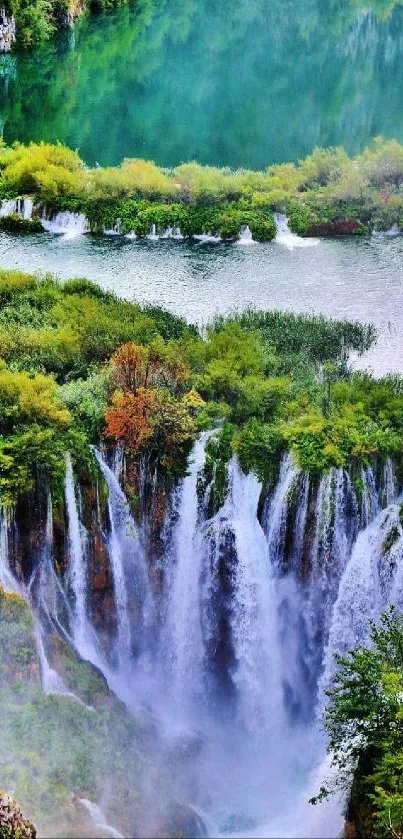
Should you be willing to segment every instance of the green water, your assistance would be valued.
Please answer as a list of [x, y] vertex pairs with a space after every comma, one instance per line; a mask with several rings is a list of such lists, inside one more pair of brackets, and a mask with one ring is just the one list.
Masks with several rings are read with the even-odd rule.
[[297, 159], [317, 145], [343, 144], [351, 153], [361, 150], [375, 134], [403, 138], [403, 7], [391, 0], [338, 0], [140, 0], [134, 7], [125, 7], [103, 17], [88, 17], [78, 23], [74, 31], [33, 54], [5, 57], [0, 62], [0, 120], [6, 141], [35, 139], [62, 140], [79, 149], [88, 163], [115, 164], [125, 156], [149, 157], [162, 165], [173, 165], [192, 158], [209, 164], [261, 168], [273, 161]]

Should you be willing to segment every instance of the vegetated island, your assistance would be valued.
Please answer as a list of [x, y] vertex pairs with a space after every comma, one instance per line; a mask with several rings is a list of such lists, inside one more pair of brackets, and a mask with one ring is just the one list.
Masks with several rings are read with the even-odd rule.
[[342, 148], [317, 149], [298, 164], [288, 163], [270, 166], [264, 171], [219, 169], [189, 162], [172, 169], [163, 169], [151, 162], [138, 159], [125, 159], [119, 167], [87, 168], [76, 152], [63, 146], [41, 143], [0, 148], [0, 197], [2, 201], [0, 224], [6, 230], [23, 232], [40, 231], [61, 213], [69, 213], [81, 219], [82, 231], [95, 233], [112, 232], [141, 237], [154, 233], [171, 233], [179, 238], [202, 234], [233, 241], [246, 229], [256, 241], [274, 240], [277, 230], [274, 213], [285, 213], [291, 230], [301, 236], [330, 236], [367, 234], [373, 230], [398, 232], [403, 225], [403, 146], [396, 141], [378, 138], [362, 153], [351, 160]]

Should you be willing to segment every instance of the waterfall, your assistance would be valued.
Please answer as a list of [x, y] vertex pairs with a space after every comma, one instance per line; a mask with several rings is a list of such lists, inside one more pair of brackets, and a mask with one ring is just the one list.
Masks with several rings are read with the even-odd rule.
[[319, 240], [315, 238], [304, 238], [295, 234], [290, 230], [288, 220], [286, 216], [280, 213], [275, 213], [274, 217], [277, 228], [277, 233], [275, 239], [276, 242], [286, 247], [287, 249], [292, 250], [297, 247], [311, 247], [319, 244]]
[[268, 546], [271, 563], [275, 566], [280, 564], [284, 556], [284, 542], [286, 530], [289, 500], [290, 492], [295, 481], [299, 474], [299, 470], [293, 465], [292, 456], [288, 454], [283, 458], [278, 482], [265, 517], [265, 529], [267, 533]]
[[[343, 802], [337, 799], [313, 809], [306, 800], [317, 792], [328, 769], [317, 721], [325, 690], [334, 674], [334, 652], [343, 653], [368, 639], [368, 622], [392, 602], [403, 609], [403, 533], [392, 461], [351, 474], [335, 467], [322, 477], [305, 474], [288, 455], [283, 458], [276, 486], [267, 489], [251, 474], [244, 474], [234, 456], [228, 464], [227, 492], [220, 508], [212, 517], [205, 467], [210, 432], [201, 433], [190, 456], [187, 474], [174, 490], [160, 543], [158, 558], [146, 556], [142, 531], [137, 528], [121, 485], [125, 480], [124, 451], [118, 448], [108, 466], [105, 452], [93, 451], [108, 490], [108, 527], [104, 535], [112, 577], [117, 629], [111, 667], [98, 648], [98, 637], [91, 624], [88, 567], [92, 542], [80, 518], [80, 495], [69, 455], [66, 459], [65, 493], [68, 555], [67, 571], [59, 578], [53, 556], [52, 504], [49, 493], [45, 537], [28, 589], [38, 622], [37, 641], [44, 692], [73, 696], [54, 667], [48, 635], [56, 629], [81, 655], [100, 667], [112, 689], [139, 715], [160, 729], [157, 757], [165, 760], [172, 775], [172, 791], [197, 812], [206, 813], [212, 836], [290, 836], [333, 837], [340, 834]], [[0, 582], [13, 589], [15, 584], [8, 565], [7, 521], [4, 510], [0, 522]], [[114, 838], [120, 836], [94, 802], [82, 800], [96, 827]], [[101, 529], [102, 515], [98, 507], [98, 525]], [[152, 593], [150, 577], [157, 585]]]
[[203, 683], [203, 665], [205, 653], [203, 636], [200, 597], [200, 581], [203, 568], [204, 546], [203, 536], [199, 524], [199, 518], [197, 488], [198, 474], [204, 464], [205, 456], [205, 449], [210, 433], [204, 433], [196, 443], [190, 459], [189, 473], [178, 490], [174, 504], [177, 508], [177, 522], [174, 528], [167, 558], [169, 565], [167, 576], [167, 613], [163, 636], [163, 654], [168, 665], [169, 679], [169, 689], [176, 703], [186, 715]]
[[174, 227], [173, 230], [172, 234], [172, 238], [178, 241], [183, 241], [185, 237], [184, 236], [181, 231], [181, 227]]
[[85, 553], [85, 538], [81, 530], [77, 506], [71, 457], [67, 454], [66, 459], [65, 492], [67, 514], [68, 520], [68, 548], [70, 560], [69, 569], [75, 600], [74, 612], [76, 637], [81, 645], [87, 634], [87, 587]]
[[87, 810], [95, 827], [102, 831], [102, 835], [106, 834], [113, 839], [123, 839], [123, 835], [113, 827], [107, 823], [106, 818], [99, 806], [87, 799], [81, 798], [78, 800]]
[[88, 618], [88, 590], [87, 567], [87, 535], [80, 521], [72, 464], [69, 453], [66, 457], [65, 496], [68, 525], [68, 549], [69, 561], [68, 574], [74, 598], [74, 613], [71, 622], [71, 629], [73, 633], [74, 643], [80, 655], [85, 659], [90, 661], [101, 669], [105, 673], [105, 664], [101, 655], [95, 632]]
[[48, 218], [45, 211], [41, 219], [43, 228], [48, 232], [56, 234], [62, 235], [67, 239], [73, 239], [90, 232], [90, 226], [88, 221], [84, 215], [80, 213], [75, 213], [66, 211], [56, 213], [53, 217]]
[[367, 528], [358, 535], [348, 564], [341, 580], [333, 612], [328, 643], [324, 659], [324, 673], [321, 683], [323, 689], [328, 687], [336, 667], [334, 657], [336, 653], [343, 655], [355, 647], [368, 641], [369, 621], [378, 619], [382, 611], [393, 603], [399, 610], [403, 610], [403, 533], [400, 518], [400, 508], [397, 503], [380, 512]]
[[234, 533], [237, 561], [234, 573], [232, 614], [232, 632], [236, 665], [234, 675], [234, 680], [238, 694], [242, 723], [259, 738], [267, 731], [276, 730], [282, 723], [282, 703], [280, 677], [279, 644], [276, 623], [276, 596], [269, 558], [268, 548], [264, 533], [257, 519], [257, 509], [261, 486], [252, 474], [244, 475], [234, 458], [229, 468], [230, 490], [225, 510]]
[[50, 695], [54, 694], [69, 697], [83, 704], [73, 692], [69, 691], [60, 675], [54, 669], [50, 667], [46, 654], [40, 627], [37, 627], [35, 635], [38, 655], [41, 671], [41, 676], [42, 690], [46, 695]]
[[[130, 662], [134, 648], [139, 653], [143, 652], [146, 644], [146, 636], [150, 631], [153, 615], [153, 607], [147, 567], [135, 524], [126, 498], [113, 471], [109, 467], [99, 451], [93, 450], [108, 488], [108, 508], [110, 523], [110, 533], [108, 547], [114, 587], [118, 633], [118, 655], [121, 666]], [[132, 635], [132, 621], [135, 625]]]
[[[167, 587], [167, 613], [163, 633], [163, 652], [169, 662], [169, 688], [177, 706], [188, 714], [203, 694], [208, 702], [214, 658], [217, 654], [222, 668], [228, 667], [227, 682], [235, 693], [238, 722], [259, 737], [264, 729], [269, 730], [278, 723], [280, 683], [275, 620], [275, 593], [266, 539], [257, 517], [257, 507], [261, 486], [252, 475], [245, 476], [234, 458], [230, 463], [228, 496], [222, 508], [212, 521], [205, 521], [203, 504], [198, 501], [198, 477], [204, 464], [205, 447], [210, 434], [203, 434], [194, 447], [188, 475], [179, 491], [175, 524], [169, 549], [165, 559], [169, 565]], [[231, 605], [225, 603], [231, 591]]]
[[9, 555], [8, 534], [8, 522], [6, 510], [0, 506], [0, 583], [6, 592], [21, 594], [21, 588], [19, 583], [10, 569], [8, 559]]
[[[367, 526], [379, 512], [379, 500], [374, 473], [372, 468], [366, 468], [362, 467], [361, 471], [362, 493], [362, 519], [364, 526]], [[391, 485], [390, 470], [386, 465], [385, 472], [389, 485], [386, 491], [391, 491]], [[392, 482], [392, 489], [393, 487], [393, 480]]]

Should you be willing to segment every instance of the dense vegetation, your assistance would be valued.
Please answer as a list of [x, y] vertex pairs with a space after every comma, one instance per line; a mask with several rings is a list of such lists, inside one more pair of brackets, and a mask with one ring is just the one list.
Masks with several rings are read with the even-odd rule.
[[[376, 139], [364, 153], [351, 160], [342, 149], [317, 149], [298, 164], [271, 165], [266, 171], [231, 170], [200, 166], [196, 163], [187, 163], [172, 169], [161, 169], [151, 162], [137, 159], [124, 160], [120, 167], [87, 169], [77, 153], [61, 145], [39, 144], [2, 146], [0, 150], [0, 196], [5, 199], [30, 194], [35, 200], [37, 214], [45, 210], [51, 214], [61, 209], [85, 213], [93, 232], [100, 232], [118, 225], [122, 233], [134, 232], [140, 236], [146, 235], [154, 223], [161, 232], [169, 227], [180, 228], [184, 236], [208, 231], [230, 240], [239, 235], [243, 226], [249, 225], [255, 239], [262, 241], [274, 238], [276, 230], [272, 211], [286, 212], [289, 217], [292, 230], [301, 235], [337, 235], [366, 233], [371, 228], [385, 230], [394, 225], [403, 226], [403, 147], [395, 141]], [[15, 218], [16, 231], [24, 227], [20, 219]], [[2, 219], [10, 227], [12, 219]]]
[[[403, 834], [403, 618], [392, 610], [382, 616], [380, 625], [372, 624], [370, 636], [371, 646], [354, 649], [347, 657], [338, 659], [339, 668], [329, 695], [331, 701], [324, 717], [329, 739], [329, 747], [337, 772], [335, 788], [349, 790], [353, 773], [354, 781], [350, 810], [358, 825], [359, 835], [400, 839]], [[328, 791], [323, 788], [321, 795], [326, 795]]]
[[17, 48], [27, 49], [47, 41], [59, 30], [67, 27], [87, 9], [91, 11], [99, 11], [108, 10], [116, 6], [122, 5], [128, 0], [6, 0], [4, 5], [6, 14], [15, 16], [17, 38], [16, 42]]
[[281, 313], [248, 312], [212, 323], [203, 337], [183, 320], [155, 307], [151, 308], [120, 300], [86, 280], [72, 280], [62, 284], [50, 276], [40, 278], [5, 270], [0, 275], [0, 489], [3, 502], [10, 503], [34, 487], [37, 480], [51, 482], [55, 491], [63, 485], [64, 453], [70, 451], [80, 470], [94, 469], [89, 443], [98, 443], [101, 436], [110, 443], [122, 442], [133, 461], [142, 461], [171, 477], [184, 473], [189, 448], [201, 429], [222, 424], [210, 456], [224, 462], [236, 450], [243, 466], [265, 480], [275, 476], [283, 450], [290, 448], [303, 469], [320, 474], [331, 467], [374, 462], [375, 457], [401, 457], [403, 434], [403, 389], [399, 378], [375, 380], [368, 375], [349, 371], [348, 352], [364, 352], [375, 339], [373, 327]]

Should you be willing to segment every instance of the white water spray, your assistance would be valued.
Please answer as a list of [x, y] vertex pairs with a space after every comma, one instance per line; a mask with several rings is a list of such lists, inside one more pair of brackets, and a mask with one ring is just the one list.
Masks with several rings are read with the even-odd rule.
[[313, 238], [303, 238], [294, 233], [290, 230], [288, 220], [286, 216], [280, 213], [275, 213], [274, 216], [277, 228], [277, 233], [275, 239], [277, 243], [286, 247], [287, 249], [292, 250], [299, 247], [311, 247], [319, 244], [319, 239]]
[[59, 235], [63, 235], [64, 239], [73, 239], [90, 232], [90, 226], [88, 221], [84, 215], [80, 213], [75, 213], [66, 211], [56, 213], [53, 217], [48, 218], [45, 211], [41, 219], [43, 228], [48, 232]]

